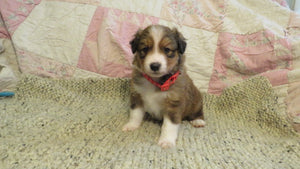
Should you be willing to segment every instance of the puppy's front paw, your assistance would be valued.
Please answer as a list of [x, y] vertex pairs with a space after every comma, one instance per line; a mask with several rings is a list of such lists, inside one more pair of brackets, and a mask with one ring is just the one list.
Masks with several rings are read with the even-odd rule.
[[160, 138], [158, 144], [160, 146], [165, 149], [174, 147], [176, 145], [175, 141], [166, 139], [167, 138]]
[[125, 124], [122, 129], [122, 131], [128, 132], [126, 131], [132, 131], [138, 128], [139, 126], [139, 124], [134, 123], [130, 122], [126, 124]]

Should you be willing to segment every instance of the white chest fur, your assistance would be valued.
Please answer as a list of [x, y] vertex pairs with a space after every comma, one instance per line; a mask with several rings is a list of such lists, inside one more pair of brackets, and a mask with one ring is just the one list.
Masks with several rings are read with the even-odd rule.
[[150, 115], [159, 120], [162, 120], [163, 118], [162, 105], [167, 95], [167, 91], [162, 92], [156, 90], [157, 87], [145, 80], [145, 81], [142, 86], [137, 85], [135, 86], [135, 90], [140, 94], [143, 100], [144, 106], [144, 111], [149, 113]]

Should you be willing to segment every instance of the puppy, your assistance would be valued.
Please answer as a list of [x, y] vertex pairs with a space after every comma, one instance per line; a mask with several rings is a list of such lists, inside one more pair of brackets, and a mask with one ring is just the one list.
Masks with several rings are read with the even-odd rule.
[[132, 79], [131, 82], [131, 105], [129, 122], [123, 127], [123, 131], [132, 131], [138, 128], [141, 124], [146, 112], [156, 119], [163, 120], [161, 134], [158, 143], [162, 148], [169, 148], [175, 146], [178, 133], [179, 126], [182, 120], [186, 119], [191, 121], [191, 124], [195, 127], [203, 127], [205, 124], [202, 108], [202, 97], [200, 93], [194, 85], [187, 73], [184, 65], [185, 59], [184, 53], [186, 48], [186, 41], [182, 34], [175, 29], [171, 29], [161, 25], [151, 25], [143, 30], [139, 30], [135, 35], [134, 39], [130, 43], [132, 51], [134, 54]]

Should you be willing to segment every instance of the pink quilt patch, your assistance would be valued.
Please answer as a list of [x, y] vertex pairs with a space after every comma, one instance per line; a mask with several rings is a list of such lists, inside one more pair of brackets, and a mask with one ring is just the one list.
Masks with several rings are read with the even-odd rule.
[[33, 8], [41, 2], [41, 0], [0, 0], [0, 8], [1, 14], [5, 23], [7, 27], [7, 29], [11, 35], [11, 36], [21, 23], [23, 22], [33, 9]]
[[67, 64], [64, 64], [60, 62], [58, 62], [54, 60], [43, 57], [37, 56], [37, 55], [33, 53], [20, 50], [17, 50], [17, 53], [19, 62], [19, 66], [22, 72], [25, 73], [33, 74], [46, 77], [59, 78], [63, 78], [72, 77], [74, 73], [76, 68]]
[[129, 43], [135, 33], [140, 27], [144, 27], [150, 24], [157, 24], [159, 20], [158, 18], [141, 14], [123, 11], [117, 9], [113, 9], [101, 7], [98, 7], [93, 17], [86, 36], [79, 59], [77, 66], [78, 68], [94, 72], [112, 77], [129, 77], [131, 74], [131, 64], [133, 59], [133, 55], [131, 51]]
[[248, 35], [239, 35], [228, 33], [221, 33], [219, 36], [215, 57], [214, 69], [210, 80], [208, 92], [215, 94], [220, 94], [224, 88], [249, 77], [256, 75], [266, 76], [274, 86], [280, 85], [288, 83], [287, 72], [292, 69], [292, 48], [287, 38], [278, 38], [270, 31], [266, 30]]
[[3, 22], [1, 15], [0, 16], [0, 38], [3, 38], [10, 39], [9, 33], [7, 31]]

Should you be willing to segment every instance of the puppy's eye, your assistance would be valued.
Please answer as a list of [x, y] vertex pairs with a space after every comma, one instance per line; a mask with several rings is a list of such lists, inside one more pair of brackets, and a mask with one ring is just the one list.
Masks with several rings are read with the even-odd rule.
[[164, 50], [164, 51], [167, 55], [171, 50], [170, 48], [165, 47]]
[[163, 48], [164, 53], [166, 54], [168, 58], [172, 58], [176, 55], [174, 55], [174, 51], [167, 47]]
[[140, 50], [144, 53], [147, 53], [149, 49], [149, 47], [145, 47]]

